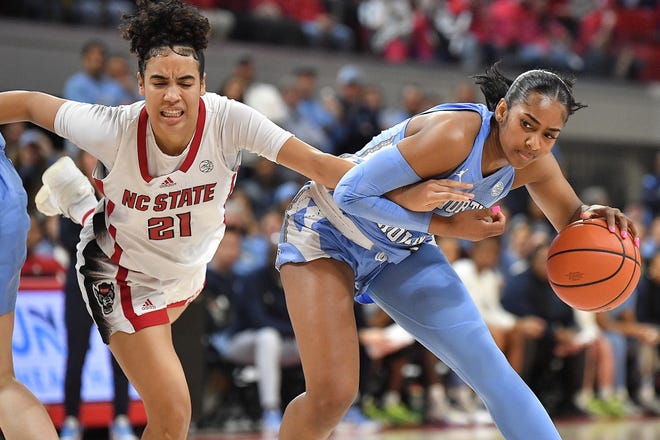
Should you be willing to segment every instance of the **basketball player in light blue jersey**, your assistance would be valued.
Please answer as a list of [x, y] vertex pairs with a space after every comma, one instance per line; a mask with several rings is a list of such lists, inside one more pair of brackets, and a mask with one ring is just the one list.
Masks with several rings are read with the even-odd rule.
[[45, 409], [38, 400], [24, 385], [17, 381], [14, 372], [12, 352], [12, 339], [15, 307], [19, 282], [20, 271], [26, 257], [26, 242], [30, 221], [27, 211], [27, 196], [19, 176], [12, 164], [5, 154], [5, 139], [0, 135], [0, 349], [0, 431], [9, 439], [26, 439], [43, 440], [57, 439], [56, 431]]
[[[583, 107], [573, 99], [572, 80], [542, 69], [525, 72], [511, 82], [494, 67], [475, 77], [488, 104], [442, 104], [384, 131], [354, 156], [357, 165], [347, 173], [332, 192], [313, 182], [304, 186], [288, 208], [281, 236], [278, 261], [305, 374], [307, 391], [292, 401], [285, 412], [279, 439], [284, 440], [327, 439], [357, 394], [359, 362], [357, 333], [353, 313], [353, 299], [363, 302], [374, 301], [399, 324], [449, 366], [480, 395], [506, 440], [555, 440], [561, 437], [540, 402], [509, 364], [491, 336], [467, 290], [433, 240], [433, 234], [475, 241], [504, 232], [506, 220], [496, 203], [512, 189], [523, 185], [557, 230], [580, 218], [605, 217], [611, 231], [638, 243], [635, 225], [617, 209], [599, 205], [585, 206], [568, 183], [550, 151], [571, 113]], [[462, 183], [466, 198], [446, 197], [447, 179]], [[401, 207], [420, 206], [424, 207], [415, 212]]]

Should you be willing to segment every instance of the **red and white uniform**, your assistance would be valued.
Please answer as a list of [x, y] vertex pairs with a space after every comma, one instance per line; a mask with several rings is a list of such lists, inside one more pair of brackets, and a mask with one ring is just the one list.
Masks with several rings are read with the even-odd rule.
[[291, 135], [248, 106], [208, 92], [200, 99], [199, 118], [194, 136], [184, 152], [177, 156], [167, 156], [157, 147], [143, 102], [116, 107], [67, 102], [58, 111], [55, 121], [55, 132], [100, 159], [94, 176], [104, 196], [81, 232], [77, 267], [83, 295], [105, 341], [116, 330], [131, 333], [142, 328], [167, 322], [166, 306], [192, 300], [202, 290], [206, 268], [224, 234], [224, 206], [233, 188], [243, 149], [275, 161], [280, 148]]

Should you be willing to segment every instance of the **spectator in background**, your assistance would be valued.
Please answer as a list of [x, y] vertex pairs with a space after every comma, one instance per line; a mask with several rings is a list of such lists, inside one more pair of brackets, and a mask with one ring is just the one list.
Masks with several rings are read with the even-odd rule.
[[426, 104], [424, 91], [420, 85], [410, 81], [402, 86], [400, 92], [400, 100], [398, 108], [384, 109], [381, 118], [381, 127], [390, 127], [427, 109]]
[[294, 87], [298, 95], [298, 114], [312, 124], [320, 128], [328, 138], [329, 147], [331, 148], [330, 152], [334, 152], [334, 146], [330, 134], [337, 123], [336, 116], [330, 109], [326, 107], [321, 99], [317, 95], [317, 71], [314, 67], [308, 66], [301, 66], [294, 69], [292, 73], [294, 77]]
[[298, 22], [305, 37], [305, 41], [308, 46], [315, 48], [319, 48], [339, 50], [345, 52], [352, 51], [355, 45], [355, 40], [352, 29], [347, 25], [342, 23], [332, 10], [325, 7], [325, 2], [320, 0], [303, 0], [294, 2], [280, 1], [285, 4], [290, 16]]
[[106, 70], [107, 54], [107, 48], [105, 43], [100, 40], [92, 39], [84, 43], [81, 50], [81, 70], [69, 77], [65, 83], [63, 91], [65, 98], [82, 102], [96, 104], [101, 104], [111, 106], [128, 103], [121, 100], [125, 98], [125, 93], [120, 84], [109, 77]]
[[532, 240], [532, 230], [525, 217], [520, 215], [511, 219], [507, 226], [507, 230], [503, 237], [503, 244], [501, 252], [500, 267], [506, 283], [510, 277], [520, 273], [528, 268], [529, 258], [529, 253], [534, 249], [534, 244]]
[[202, 419], [211, 424], [226, 424], [227, 415], [223, 413], [229, 396], [232, 378], [230, 374], [222, 368], [224, 366], [219, 354], [214, 347], [214, 339], [222, 336], [222, 332], [234, 321], [234, 285], [236, 278], [233, 268], [241, 253], [242, 231], [231, 227], [226, 228], [224, 237], [207, 268], [205, 285], [202, 295], [206, 308], [206, 330], [208, 342], [205, 388]]
[[229, 76], [224, 79], [218, 88], [218, 93], [229, 98], [240, 102], [244, 102], [246, 92], [255, 80], [255, 68], [253, 60], [251, 56], [247, 54], [244, 54], [236, 61]]
[[613, 67], [616, 62], [616, 58], [612, 50], [612, 46], [616, 21], [617, 20], [616, 13], [612, 6], [612, 2], [608, 0], [602, 0], [596, 3], [596, 6], [580, 18], [575, 48], [585, 61], [585, 74], [599, 76], [610, 76], [613, 72]]
[[239, 102], [243, 102], [246, 88], [245, 80], [239, 77], [235, 76], [231, 76], [225, 80], [218, 90], [218, 94], [222, 95]]
[[495, 59], [502, 59], [512, 65], [533, 68], [544, 67], [572, 71], [580, 71], [584, 66], [584, 62], [573, 50], [573, 40], [571, 34], [561, 21], [556, 18], [550, 9], [550, 4], [548, 0], [494, 0], [487, 8], [487, 21], [490, 25], [488, 34], [490, 49]]
[[480, 102], [480, 101], [477, 95], [477, 90], [473, 83], [466, 81], [462, 81], [455, 84], [453, 88], [453, 92], [451, 100], [454, 102], [463, 102], [476, 103]]
[[231, 9], [232, 4], [237, 2], [231, 0], [227, 1], [221, 0], [186, 0], [186, 3], [190, 4], [199, 8], [201, 13], [208, 19], [212, 32], [212, 36], [221, 39], [226, 39], [232, 32], [236, 25], [236, 20], [235, 13]]
[[406, 402], [407, 390], [405, 384], [405, 378], [403, 370], [405, 365], [414, 363], [416, 355], [420, 352], [415, 340], [403, 329], [397, 324], [381, 309], [374, 305], [365, 314], [365, 326], [358, 331], [360, 342], [365, 348], [372, 365], [371, 375], [381, 376], [380, 398], [378, 402], [374, 399], [370, 399], [365, 402], [365, 415], [388, 426], [419, 426], [422, 421], [422, 414], [415, 411], [411, 408], [410, 402]]
[[242, 232], [241, 251], [238, 261], [234, 264], [233, 270], [237, 276], [244, 276], [261, 268], [267, 265], [269, 242], [262, 234], [260, 229], [259, 218], [255, 215], [252, 200], [247, 193], [240, 189], [238, 189], [233, 192], [226, 204], [225, 224], [230, 228], [234, 228]]
[[[528, 364], [524, 368], [522, 376], [530, 387], [537, 395], [552, 416], [571, 416], [585, 414], [574, 404], [574, 397], [582, 385], [584, 369], [584, 350], [587, 342], [580, 336], [573, 309], [561, 301], [552, 290], [547, 278], [547, 260], [548, 244], [543, 244], [536, 247], [530, 255], [530, 264], [528, 269], [515, 276], [503, 287], [502, 302], [505, 309], [518, 316], [535, 316], [546, 322], [545, 331], [541, 338], [536, 340], [529, 353]], [[558, 370], [549, 367], [552, 365], [560, 366]]]
[[539, 339], [545, 331], [545, 321], [533, 314], [518, 316], [504, 309], [501, 303], [501, 297], [504, 279], [499, 269], [500, 239], [496, 237], [490, 237], [472, 244], [471, 248], [468, 252], [469, 258], [460, 259], [453, 263], [454, 269], [465, 285], [498, 346], [502, 351], [518, 374], [522, 373], [525, 357], [524, 347], [527, 339]]
[[301, 183], [294, 181], [287, 181], [278, 186], [275, 192], [274, 197], [274, 205], [272, 209], [276, 210], [282, 214], [284, 214], [286, 209], [293, 199], [297, 193]]
[[[628, 414], [636, 414], [640, 412], [629, 397], [628, 386], [632, 373], [638, 378], [639, 373], [638, 368], [642, 347], [650, 346], [651, 351], [655, 350], [660, 342], [660, 333], [655, 325], [639, 322], [636, 311], [638, 295], [636, 291], [621, 305], [610, 311], [597, 313], [596, 318], [598, 324], [612, 345], [615, 358], [615, 396], [622, 404]], [[640, 400], [640, 404], [646, 404], [644, 410], [656, 415], [660, 415], [660, 405], [654, 405], [654, 399], [650, 399], [644, 402]], [[628, 367], [629, 362], [633, 366], [632, 371]], [[633, 387], [640, 384], [631, 384]]]
[[113, 54], [108, 57], [106, 64], [106, 72], [108, 77], [118, 83], [121, 87], [124, 93], [124, 96], [119, 98], [119, 102], [125, 104], [132, 103], [141, 99], [138, 90], [136, 78], [135, 74], [131, 70], [128, 59], [126, 56], [119, 54]]
[[5, 141], [5, 154], [9, 160], [10, 160], [15, 164], [18, 160], [20, 145], [20, 137], [28, 128], [28, 124], [24, 122], [15, 122], [7, 124], [0, 125], [0, 135], [2, 135]]
[[641, 242], [640, 249], [642, 259], [648, 261], [660, 250], [660, 215], [653, 217]]
[[[66, 80], [63, 90], [63, 98], [86, 103], [113, 106], [132, 102], [127, 97], [122, 85], [109, 77], [106, 70], [107, 54], [107, 45], [99, 39], [91, 39], [84, 43], [81, 50], [81, 69]], [[65, 149], [68, 154], [75, 157], [77, 149], [66, 140]]]
[[117, 26], [120, 22], [123, 14], [132, 13], [135, 6], [135, 2], [130, 0], [74, 0], [74, 8], [78, 19], [82, 23], [87, 25], [102, 26]]
[[302, 47], [305, 43], [305, 36], [298, 21], [292, 16], [286, 6], [285, 2], [278, 0], [250, 0], [245, 2], [248, 6], [247, 9], [240, 19], [235, 28], [234, 36], [242, 40], [261, 42], [272, 44]]
[[54, 160], [55, 153], [53, 144], [50, 138], [39, 128], [29, 128], [22, 133], [18, 140], [18, 156], [15, 165], [17, 171], [22, 180], [25, 189], [28, 195], [28, 212], [35, 212], [35, 204], [34, 199], [37, 192], [42, 185], [41, 180], [41, 176], [46, 169]]
[[[81, 440], [83, 433], [83, 427], [79, 421], [83, 370], [89, 347], [90, 333], [93, 322], [82, 299], [75, 268], [77, 259], [76, 254], [81, 226], [68, 218], [60, 216], [60, 242], [67, 252], [69, 261], [64, 287], [65, 299], [64, 316], [67, 339], [67, 350], [64, 383], [64, 401], [65, 417], [60, 434], [60, 440]], [[129, 381], [114, 357], [110, 355], [113, 379], [113, 418], [108, 430], [112, 440], [137, 440], [127, 415], [129, 402]], [[95, 157], [83, 150], [79, 150], [78, 166], [92, 183], [92, 173], [97, 162]]]
[[272, 242], [269, 249], [269, 264], [237, 280], [232, 306], [235, 311], [235, 319], [232, 325], [222, 332], [222, 336], [214, 339], [215, 348], [226, 359], [239, 364], [255, 365], [258, 371], [258, 386], [260, 403], [263, 411], [262, 420], [262, 430], [273, 434], [278, 431], [282, 416], [280, 393], [282, 367], [299, 365], [300, 360], [292, 326], [287, 311], [284, 293], [278, 273], [274, 266], [277, 247]]
[[63, 278], [65, 270], [61, 263], [54, 258], [52, 254], [43, 253], [38, 251], [39, 244], [45, 239], [44, 218], [37, 214], [30, 214], [30, 226], [27, 237], [27, 256], [24, 264], [21, 270], [21, 276], [48, 277], [55, 277], [61, 279]]
[[347, 64], [340, 69], [337, 75], [338, 92], [336, 97], [339, 109], [338, 126], [334, 132], [335, 154], [354, 153], [374, 136], [380, 132], [380, 128], [377, 114], [366, 104], [364, 96], [365, 79], [362, 70], [356, 66]]
[[644, 174], [642, 178], [642, 202], [647, 212], [647, 225], [651, 218], [658, 217], [660, 216], [660, 151], [658, 151], [653, 158], [651, 170]]
[[333, 146], [330, 138], [319, 124], [314, 123], [311, 119], [300, 112], [300, 108], [301, 96], [296, 85], [294, 77], [287, 75], [280, 81], [280, 92], [286, 107], [287, 112], [286, 116], [280, 125], [285, 129], [291, 132], [299, 138], [323, 151], [331, 153], [333, 149]]
[[[660, 331], [660, 251], [656, 251], [647, 261], [647, 268], [638, 286], [638, 294], [636, 311], [639, 322], [653, 327], [656, 331]], [[660, 364], [658, 357], [658, 351], [659, 345], [643, 345], [639, 358], [641, 381], [638, 397], [639, 402], [642, 407], [655, 414], [660, 414], [660, 402], [655, 390]]]
[[616, 368], [617, 364], [613, 347], [611, 342], [601, 330], [597, 322], [596, 315], [590, 312], [575, 310], [576, 319], [583, 335], [589, 335], [585, 353], [585, 363], [582, 387], [575, 397], [575, 403], [582, 410], [597, 417], [621, 417], [627, 415], [627, 410], [615, 392], [616, 383]]
[[360, 3], [358, 7], [358, 18], [361, 25], [367, 30], [370, 52], [380, 55], [387, 61], [397, 63], [406, 61], [410, 55], [409, 45], [412, 37], [414, 23], [412, 6], [407, 1], [389, 0], [367, 0]]
[[[438, 56], [443, 60], [458, 60], [465, 71], [473, 72], [482, 65], [484, 57], [482, 47], [487, 37], [487, 31], [483, 16], [484, 16], [485, 5], [482, 0], [451, 0], [438, 4], [433, 13], [433, 21], [442, 41]], [[474, 101], [459, 99], [455, 102], [472, 102]]]
[[385, 107], [385, 103], [386, 99], [382, 89], [379, 85], [373, 84], [368, 84], [363, 89], [363, 94], [365, 105], [375, 116], [378, 123], [378, 129], [381, 130], [387, 128], [387, 127], [383, 125], [383, 111]]
[[243, 182], [238, 182], [235, 189], [242, 193], [237, 197], [247, 196], [255, 217], [257, 218], [264, 214], [274, 203], [274, 194], [278, 187], [283, 183], [289, 180], [291, 176], [296, 176], [296, 174], [287, 172], [279, 165], [266, 160], [258, 156], [253, 159], [253, 163], [240, 171], [241, 175], [246, 177]]

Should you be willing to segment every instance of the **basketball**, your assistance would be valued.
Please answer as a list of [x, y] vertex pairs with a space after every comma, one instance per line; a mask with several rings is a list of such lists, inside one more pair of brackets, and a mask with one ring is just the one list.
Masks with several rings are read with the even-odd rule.
[[559, 298], [572, 307], [583, 311], [598, 312], [612, 309], [623, 303], [630, 295], [638, 283], [641, 272], [641, 259], [639, 250], [634, 244], [630, 236], [623, 240], [617, 227], [616, 233], [609, 232], [605, 219], [599, 218], [576, 221], [562, 229], [550, 245], [547, 260], [547, 272], [550, 285]]

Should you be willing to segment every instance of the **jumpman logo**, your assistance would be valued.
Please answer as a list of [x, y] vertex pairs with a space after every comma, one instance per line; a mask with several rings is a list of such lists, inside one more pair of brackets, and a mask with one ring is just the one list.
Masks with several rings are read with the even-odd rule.
[[453, 174], [454, 175], [456, 175], [458, 179], [458, 182], [462, 182], [462, 176], [470, 169], [466, 169], [462, 170]]

